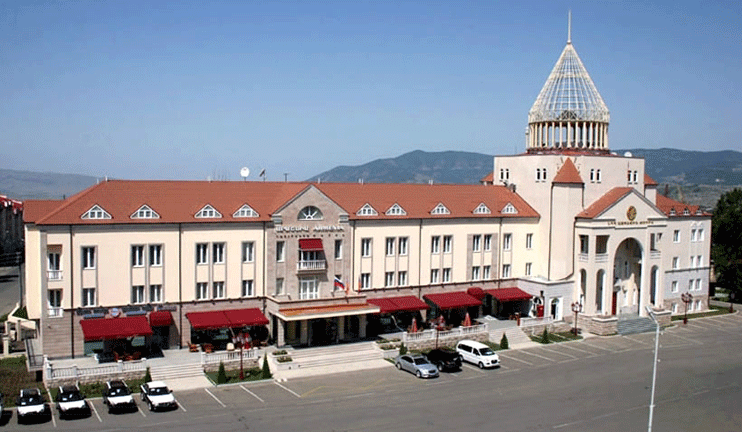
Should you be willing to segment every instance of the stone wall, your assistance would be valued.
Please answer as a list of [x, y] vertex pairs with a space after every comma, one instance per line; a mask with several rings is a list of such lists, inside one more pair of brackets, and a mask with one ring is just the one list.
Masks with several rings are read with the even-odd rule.
[[[246, 371], [250, 369], [258, 368], [263, 365], [259, 362], [259, 358], [244, 358], [243, 361], [243, 370]], [[239, 358], [235, 360], [224, 361], [225, 370], [239, 370], [240, 366]], [[217, 372], [219, 368], [219, 363], [213, 363], [204, 366], [204, 372]]]

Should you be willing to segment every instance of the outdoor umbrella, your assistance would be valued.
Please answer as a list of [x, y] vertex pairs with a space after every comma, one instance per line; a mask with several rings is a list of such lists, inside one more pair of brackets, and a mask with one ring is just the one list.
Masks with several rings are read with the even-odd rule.
[[472, 324], [470, 316], [468, 312], [466, 314], [462, 325], [466, 327], [472, 326]]
[[411, 329], [411, 333], [416, 333], [418, 330], [417, 326], [416, 319], [414, 316], [412, 319]]

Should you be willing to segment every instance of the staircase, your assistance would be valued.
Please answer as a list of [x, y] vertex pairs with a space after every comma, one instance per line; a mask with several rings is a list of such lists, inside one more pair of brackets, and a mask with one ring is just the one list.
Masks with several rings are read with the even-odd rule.
[[620, 315], [617, 324], [617, 332], [621, 335], [625, 335], [643, 333], [655, 331], [655, 325], [652, 319], [645, 317], [640, 317], [636, 315]]
[[507, 334], [508, 343], [510, 348], [524, 348], [532, 346], [537, 346], [538, 344], [532, 341], [528, 335], [516, 325], [512, 327], [494, 329], [489, 332], [489, 339], [491, 342], [499, 344], [502, 338], [503, 334]]
[[275, 376], [287, 377], [325, 374], [348, 371], [360, 370], [390, 366], [391, 364], [383, 359], [383, 352], [375, 346], [374, 341], [357, 343], [298, 349], [286, 348], [287, 355], [293, 358], [291, 362], [279, 364], [270, 356], [272, 362], [271, 369], [276, 371]]
[[176, 379], [191, 378], [204, 377], [203, 367], [198, 363], [192, 363], [188, 364], [181, 364], [157, 366], [150, 366], [150, 373], [153, 380], [160, 381], [164, 381], [168, 382]]

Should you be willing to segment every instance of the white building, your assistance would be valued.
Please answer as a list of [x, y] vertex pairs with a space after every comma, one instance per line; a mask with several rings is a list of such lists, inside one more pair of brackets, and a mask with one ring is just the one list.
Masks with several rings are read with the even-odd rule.
[[426, 319], [443, 314], [456, 325], [468, 311], [473, 317], [490, 314], [506, 317], [516, 312], [560, 320], [571, 317], [571, 305], [578, 302], [588, 331], [593, 320], [609, 321], [619, 316], [646, 315], [646, 306], [684, 313], [681, 293], [692, 293], [691, 310], [707, 308], [711, 217], [697, 209], [657, 194], [657, 184], [644, 173], [644, 159], [610, 153], [608, 145], [609, 111], [569, 41], [529, 114], [525, 154], [495, 157], [493, 173], [479, 185], [350, 184], [288, 182], [106, 181], [61, 201], [29, 201], [25, 203], [26, 291], [28, 317], [38, 321], [43, 352], [51, 357], [75, 356], [113, 349], [140, 336], [151, 336], [154, 346], [169, 349], [207, 340], [217, 343], [230, 340], [230, 329], [249, 327], [255, 338], [268, 337], [278, 345], [320, 345], [373, 337], [395, 313], [405, 327], [411, 318]]

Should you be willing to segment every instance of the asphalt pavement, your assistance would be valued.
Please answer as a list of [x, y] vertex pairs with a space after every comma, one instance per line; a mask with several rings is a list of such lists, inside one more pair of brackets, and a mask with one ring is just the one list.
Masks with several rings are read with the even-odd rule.
[[0, 315], [11, 312], [20, 299], [20, 288], [19, 267], [0, 267]]

